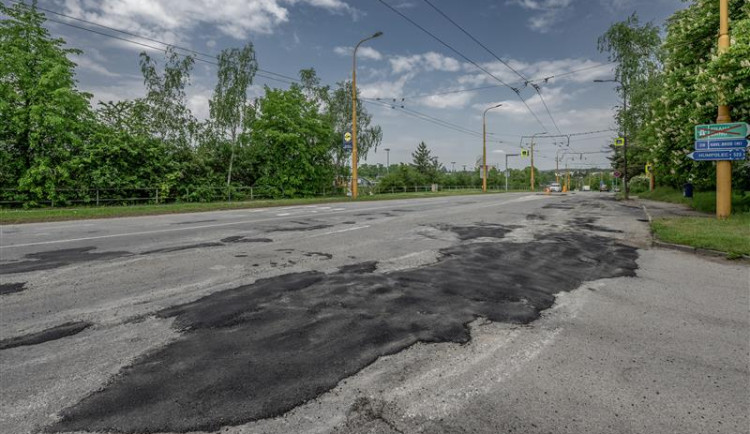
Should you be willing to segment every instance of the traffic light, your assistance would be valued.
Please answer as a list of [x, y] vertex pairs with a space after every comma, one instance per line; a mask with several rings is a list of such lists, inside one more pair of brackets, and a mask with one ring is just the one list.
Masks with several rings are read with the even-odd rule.
[[529, 157], [529, 150], [523, 149], [521, 152], [521, 156], [525, 158]]

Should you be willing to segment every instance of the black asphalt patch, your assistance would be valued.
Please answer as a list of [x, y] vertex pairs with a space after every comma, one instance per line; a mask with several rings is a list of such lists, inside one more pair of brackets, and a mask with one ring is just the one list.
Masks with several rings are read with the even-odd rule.
[[77, 334], [91, 326], [92, 324], [88, 322], [70, 322], [35, 333], [7, 339], [0, 341], [0, 350], [4, 350], [17, 347], [35, 345], [46, 342], [59, 339]]
[[10, 283], [0, 284], [0, 295], [4, 295], [16, 293], [21, 292], [25, 289], [26, 282], [18, 282], [16, 283]]
[[541, 221], [546, 220], [546, 216], [539, 214], [528, 214], [526, 217], [526, 219], [531, 221], [534, 220], [539, 220]]
[[28, 254], [23, 257], [27, 260], [0, 264], [0, 275], [7, 274], [21, 273], [52, 269], [78, 263], [111, 259], [132, 255], [131, 252], [123, 251], [91, 252], [97, 248], [93, 247], [86, 247], [65, 249]]
[[267, 238], [248, 238], [244, 236], [232, 236], [221, 239], [221, 242], [226, 243], [270, 243], [274, 241]]
[[339, 268], [339, 273], [350, 274], [366, 274], [375, 272], [377, 269], [377, 261], [369, 261], [365, 262], [356, 264], [346, 265]]
[[309, 231], [330, 228], [334, 225], [326, 224], [319, 224], [317, 225], [312, 225], [300, 227], [288, 227], [274, 228], [269, 230], [269, 232], [284, 232], [305, 231]]
[[351, 225], [353, 225], [357, 223], [354, 221], [345, 221], [343, 222], [342, 223], [342, 224]]
[[468, 240], [480, 238], [502, 238], [510, 231], [517, 228], [517, 226], [512, 226], [484, 223], [480, 223], [470, 226], [461, 226], [441, 225], [435, 226], [439, 229], [453, 232], [458, 235], [460, 240]]
[[182, 225], [195, 224], [204, 223], [215, 222], [218, 220], [214, 219], [209, 219], [211, 220], [203, 220], [189, 221], [170, 223], [173, 225]]
[[592, 224], [598, 219], [593, 217], [581, 217], [570, 220], [569, 222], [572, 226], [577, 227], [583, 229], [601, 232], [614, 233], [622, 233], [623, 231]]
[[[119, 373], [106, 387], [60, 413], [62, 419], [48, 429], [54, 432], [80, 430], [134, 433], [210, 431], [282, 414], [336, 386], [338, 382], [360, 371], [379, 357], [401, 351], [417, 342], [467, 342], [470, 338], [468, 324], [476, 318], [523, 324], [533, 321], [555, 302], [554, 294], [580, 287], [581, 282], [635, 274], [637, 253], [634, 248], [615, 244], [612, 240], [583, 232], [565, 232], [530, 243], [473, 242], [443, 249], [438, 263], [384, 274], [361, 273], [355, 267], [331, 274], [316, 272], [295, 273], [259, 280], [252, 284], [215, 293], [194, 302], [163, 310], [159, 317], [175, 317], [174, 325], [185, 332], [179, 340], [143, 357]], [[502, 227], [477, 226], [478, 233], [503, 231]]]
[[179, 246], [163, 248], [146, 251], [140, 254], [146, 255], [158, 253], [168, 253], [194, 249], [216, 247], [223, 246], [224, 244], [217, 242], [207, 242], [201, 243]]

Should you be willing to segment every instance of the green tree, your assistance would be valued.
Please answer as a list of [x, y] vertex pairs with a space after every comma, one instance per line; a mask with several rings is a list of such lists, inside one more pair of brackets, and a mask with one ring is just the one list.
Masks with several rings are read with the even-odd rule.
[[[658, 75], [660, 66], [659, 57], [659, 47], [661, 42], [658, 28], [650, 23], [640, 25], [638, 15], [634, 13], [624, 21], [613, 24], [598, 40], [598, 51], [609, 53], [609, 60], [616, 63], [615, 78], [618, 84], [617, 91], [624, 103], [617, 112], [617, 123], [630, 148], [635, 150], [640, 145], [636, 140], [636, 134], [647, 117], [649, 101], [654, 89], [653, 82]], [[644, 160], [634, 161], [628, 154], [627, 178], [642, 171]], [[625, 171], [625, 163], [616, 156], [612, 164], [617, 168]]]
[[36, 9], [36, 1], [30, 5], [22, 3], [11, 6], [0, 5], [0, 14], [7, 16], [0, 23], [0, 151], [3, 155], [0, 159], [0, 181], [3, 187], [19, 187], [31, 192], [31, 196], [19, 198], [32, 202], [39, 200], [63, 201], [66, 197], [59, 189], [75, 187], [75, 166], [71, 164], [86, 140], [92, 115], [89, 104], [90, 95], [77, 90], [74, 75], [75, 63], [68, 57], [82, 53], [78, 50], [65, 48], [65, 40], [53, 39], [43, 25], [46, 17]]
[[238, 142], [238, 136], [247, 131], [243, 128], [251, 123], [246, 121], [254, 116], [254, 105], [248, 104], [247, 95], [257, 69], [257, 63], [253, 46], [250, 42], [242, 48], [224, 49], [218, 57], [218, 81], [215, 88], [213, 97], [209, 103], [211, 118], [220, 138], [230, 143], [230, 154], [226, 182], [228, 188], [231, 183], [236, 148], [242, 144]]
[[268, 193], [276, 197], [291, 197], [299, 195], [313, 195], [333, 187], [334, 173], [330, 150], [333, 131], [325, 116], [320, 113], [318, 103], [307, 99], [300, 86], [293, 85], [289, 90], [285, 90], [265, 88], [265, 96], [259, 100], [259, 114], [251, 134], [251, 148], [256, 172], [258, 176], [257, 185], [268, 189]]
[[[730, 31], [733, 42], [729, 52], [717, 57], [717, 35], [719, 23], [719, 7], [717, 2], [701, 0], [693, 2], [686, 8], [679, 10], [668, 19], [666, 39], [664, 43], [664, 68], [659, 91], [650, 102], [648, 117], [638, 136], [648, 139], [649, 158], [654, 164], [654, 170], [659, 184], [677, 187], [688, 181], [693, 182], [698, 189], [712, 189], [715, 185], [715, 169], [712, 163], [694, 161], [686, 157], [693, 149], [695, 124], [715, 123], [720, 92], [725, 95], [734, 119], [742, 120], [750, 118], [750, 60], [750, 4], [742, 0], [729, 0]], [[750, 169], [746, 162], [734, 162], [733, 167], [733, 182], [735, 186], [746, 190], [750, 188]]]
[[438, 158], [431, 155], [431, 152], [424, 142], [420, 142], [416, 150], [412, 153], [413, 165], [416, 170], [422, 177], [425, 183], [433, 183], [437, 182], [442, 165], [439, 163]]
[[140, 66], [146, 88], [146, 96], [144, 102], [148, 108], [149, 121], [154, 135], [164, 141], [174, 146], [178, 152], [184, 152], [190, 148], [198, 124], [187, 106], [186, 88], [190, 83], [190, 73], [194, 64], [194, 59], [190, 56], [183, 57], [172, 49], [168, 48], [165, 53], [165, 63], [163, 73], [158, 72], [158, 63], [144, 51], [140, 55]]

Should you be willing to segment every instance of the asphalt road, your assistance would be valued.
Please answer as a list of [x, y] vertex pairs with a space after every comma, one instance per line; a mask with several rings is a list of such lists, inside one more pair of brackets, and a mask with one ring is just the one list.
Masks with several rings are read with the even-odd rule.
[[650, 248], [645, 213], [635, 204], [623, 205], [598, 192], [554, 196], [513, 194], [305, 206], [0, 227], [0, 432], [103, 432], [342, 433], [447, 432], [631, 433], [748, 432], [750, 336], [748, 313], [750, 272], [746, 264]]

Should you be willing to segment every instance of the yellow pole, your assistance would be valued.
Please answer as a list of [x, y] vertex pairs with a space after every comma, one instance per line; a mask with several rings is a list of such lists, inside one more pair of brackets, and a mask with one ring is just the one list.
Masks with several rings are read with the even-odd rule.
[[352, 183], [351, 187], [352, 193], [352, 199], [357, 199], [358, 193], [358, 176], [357, 171], [358, 167], [357, 128], [357, 101], [356, 78], [356, 54], [358, 49], [361, 44], [367, 41], [379, 37], [383, 33], [379, 31], [371, 36], [360, 41], [355, 47], [353, 53], [352, 84]]
[[356, 53], [359, 43], [354, 51], [353, 58], [353, 68], [352, 75], [353, 79], [352, 84], [352, 182], [351, 187], [352, 195], [352, 199], [357, 199], [358, 194], [357, 155], [357, 112], [356, 114], [357, 106], [356, 75]]
[[[727, 219], [731, 214], [731, 182], [732, 170], [731, 161], [717, 161], [716, 166], [716, 215], [718, 219]], [[729, 50], [730, 45], [728, 11], [728, 0], [720, 0], [720, 31], [718, 43], [719, 56]], [[725, 97], [719, 94], [719, 105], [718, 110], [717, 123], [727, 123], [731, 122], [730, 108], [725, 104]]]
[[530, 147], [531, 169], [530, 181], [531, 187], [531, 188], [532, 193], [535, 189], [534, 165], [534, 139], [532, 136]]
[[486, 150], [486, 115], [488, 111], [502, 106], [502, 104], [498, 104], [484, 110], [483, 115], [483, 157], [482, 170], [484, 171], [483, 175], [482, 186], [482, 191], [485, 192], [487, 191], [487, 173]]
[[486, 116], [487, 110], [484, 111], [483, 118], [483, 158], [482, 169], [483, 171], [482, 190], [485, 194], [487, 190], [487, 174], [486, 151]]

